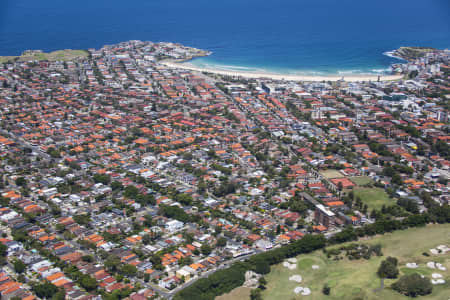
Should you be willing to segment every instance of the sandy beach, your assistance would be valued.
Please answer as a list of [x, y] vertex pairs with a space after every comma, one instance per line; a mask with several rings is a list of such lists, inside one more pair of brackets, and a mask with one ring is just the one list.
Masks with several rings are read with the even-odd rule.
[[233, 76], [245, 78], [253, 78], [278, 80], [293, 81], [334, 81], [343, 80], [351, 82], [366, 81], [377, 81], [378, 77], [382, 81], [389, 81], [402, 79], [403, 75], [400, 74], [396, 75], [354, 75], [332, 76], [320, 76], [298, 75], [253, 72], [220, 70], [211, 68], [203, 68], [197, 67], [187, 62], [178, 62], [166, 60], [159, 62], [168, 67], [202, 72], [206, 72], [228, 76]]

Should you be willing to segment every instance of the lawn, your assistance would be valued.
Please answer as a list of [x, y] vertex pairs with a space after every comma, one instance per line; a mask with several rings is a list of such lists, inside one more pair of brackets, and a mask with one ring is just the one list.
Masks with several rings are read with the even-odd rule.
[[373, 181], [370, 177], [366, 176], [358, 176], [354, 177], [350, 177], [349, 179], [357, 185], [360, 186], [362, 186], [373, 182]]
[[329, 179], [337, 178], [341, 178], [345, 177], [344, 175], [337, 170], [330, 169], [328, 170], [320, 171], [320, 174], [326, 178]]
[[[449, 300], [450, 278], [450, 253], [443, 255], [431, 255], [427, 257], [421, 254], [441, 244], [450, 245], [450, 224], [443, 225], [431, 225], [426, 227], [410, 229], [360, 241], [360, 243], [375, 244], [381, 244], [384, 256], [380, 257], [374, 256], [368, 260], [349, 260], [345, 258], [337, 261], [330, 259], [320, 250], [307, 255], [299, 255], [296, 270], [289, 270], [281, 265], [272, 266], [271, 272], [265, 276], [268, 282], [267, 288], [263, 293], [263, 299], [268, 300], [295, 299], [328, 299], [332, 300], [337, 299], [366, 299], [370, 300], [375, 299], [391, 300], [398, 299], [411, 299], [397, 293], [388, 287], [396, 280], [385, 280], [385, 290], [374, 292], [380, 285], [380, 281], [375, 273], [381, 261], [390, 255], [398, 258], [401, 275], [414, 272], [429, 276], [434, 273], [425, 266], [426, 262], [433, 261], [442, 263], [447, 267], [447, 271], [433, 271], [442, 274], [447, 282], [443, 285], [433, 287], [433, 293], [419, 299], [442, 300]], [[294, 295], [293, 289], [298, 286], [309, 287], [312, 292], [309, 296]], [[303, 281], [299, 283], [289, 281], [289, 277], [297, 273], [303, 277]], [[331, 294], [327, 296], [323, 295], [321, 291], [325, 283], [331, 287]], [[412, 270], [405, 267], [407, 262], [415, 262], [420, 265], [418, 269]], [[311, 265], [319, 265], [319, 270], [312, 270]]]
[[353, 190], [355, 198], [360, 197], [363, 203], [368, 205], [370, 210], [375, 209], [381, 209], [382, 206], [385, 205], [387, 206], [395, 204], [395, 200], [391, 199], [384, 189], [380, 188], [362, 188], [358, 187]]

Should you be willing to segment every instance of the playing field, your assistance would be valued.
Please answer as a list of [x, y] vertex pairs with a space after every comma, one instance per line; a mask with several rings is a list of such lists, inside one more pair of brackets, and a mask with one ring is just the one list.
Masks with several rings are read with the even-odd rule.
[[358, 188], [353, 189], [355, 198], [360, 197], [363, 203], [368, 205], [370, 210], [375, 209], [380, 209], [384, 205], [389, 206], [395, 204], [395, 200], [391, 199], [387, 193], [381, 188]]
[[[374, 292], [380, 285], [380, 281], [376, 274], [380, 262], [388, 256], [395, 256], [399, 261], [400, 275], [413, 272], [417, 272], [424, 275], [429, 276], [434, 272], [442, 274], [447, 283], [433, 287], [433, 293], [420, 299], [446, 300], [450, 299], [450, 254], [423, 256], [423, 252], [430, 253], [430, 249], [442, 244], [450, 245], [450, 224], [443, 225], [431, 225], [426, 227], [410, 229], [380, 236], [362, 241], [359, 243], [381, 244], [384, 256], [380, 257], [374, 256], [369, 260], [349, 260], [343, 255], [343, 260], [335, 261], [332, 256], [329, 260], [321, 250], [310, 254], [297, 256], [297, 270], [290, 270], [280, 264], [272, 267], [271, 272], [265, 276], [268, 282], [267, 288], [263, 293], [263, 299], [271, 300], [292, 299], [337, 299], [341, 300], [364, 299], [378, 299], [389, 300], [410, 298], [399, 294], [389, 288], [395, 280], [385, 280], [385, 287], [382, 291]], [[428, 269], [425, 265], [429, 261], [439, 262], [447, 267], [447, 271], [440, 271]], [[311, 288], [311, 294], [307, 296], [295, 295], [294, 289], [299, 286]], [[289, 277], [296, 274], [302, 275], [303, 279], [302, 283], [290, 282]], [[325, 283], [331, 287], [331, 293], [328, 297], [321, 293]], [[418, 264], [419, 268], [414, 270], [406, 268], [405, 263], [414, 262]], [[319, 265], [319, 270], [313, 270], [311, 265]]]

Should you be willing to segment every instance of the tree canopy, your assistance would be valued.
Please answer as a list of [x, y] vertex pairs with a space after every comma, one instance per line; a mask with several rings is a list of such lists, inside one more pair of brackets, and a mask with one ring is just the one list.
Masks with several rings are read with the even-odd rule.
[[426, 295], [431, 293], [433, 288], [429, 278], [423, 277], [417, 273], [406, 275], [402, 276], [398, 281], [392, 284], [392, 288], [396, 291], [407, 296], [413, 297]]

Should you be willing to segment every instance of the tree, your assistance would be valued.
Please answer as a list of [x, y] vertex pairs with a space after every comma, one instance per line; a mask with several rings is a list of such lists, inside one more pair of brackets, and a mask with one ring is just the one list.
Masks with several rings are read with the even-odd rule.
[[250, 262], [254, 268], [254, 270], [256, 273], [264, 275], [264, 274], [268, 274], [270, 271], [270, 264], [262, 257], [255, 257], [255, 256], [250, 259]]
[[220, 237], [217, 241], [216, 245], [219, 247], [222, 247], [226, 246], [227, 242], [227, 239], [223, 237]]
[[128, 276], [132, 276], [136, 275], [137, 271], [137, 270], [136, 266], [129, 264], [125, 264], [127, 265], [122, 266], [121, 271], [122, 274]]
[[396, 258], [388, 257], [386, 260], [382, 261], [377, 271], [377, 274], [381, 280], [380, 284], [381, 284], [380, 288], [383, 289], [384, 287], [384, 279], [387, 278], [397, 278], [399, 271], [397, 267], [397, 260]]
[[73, 217], [74, 221], [81, 225], [87, 225], [91, 220], [89, 215], [85, 214], [81, 214], [79, 215], [73, 215]]
[[55, 229], [59, 232], [63, 232], [65, 229], [65, 225], [61, 224], [57, 223], [59, 224], [56, 224]]
[[105, 261], [104, 264], [105, 267], [107, 268], [111, 271], [113, 271], [117, 270], [117, 269], [120, 264], [120, 258], [114, 255], [109, 255]]
[[110, 176], [106, 174], [96, 174], [93, 176], [93, 180], [97, 183], [101, 183], [106, 185], [107, 184], [110, 182]]
[[324, 295], [330, 295], [331, 289], [328, 285], [329, 284], [325, 284], [323, 287], [322, 292]]
[[139, 193], [139, 189], [134, 186], [130, 185], [126, 187], [124, 191], [124, 196], [128, 198], [134, 199], [138, 194]]
[[7, 253], [7, 246], [2, 243], [0, 243], [0, 256], [2, 257], [6, 257]]
[[80, 277], [79, 281], [80, 285], [88, 291], [91, 291], [97, 288], [97, 281], [92, 277], [86, 274], [84, 274]]
[[56, 294], [55, 294], [52, 296], [51, 300], [65, 300], [65, 291], [63, 290], [58, 291]]
[[146, 235], [143, 235], [142, 239], [142, 243], [146, 245], [147, 245], [151, 242], [151, 238], [149, 234], [144, 234]]
[[55, 294], [58, 292], [58, 288], [56, 286], [51, 283], [46, 281], [47, 282], [32, 284], [32, 289], [35, 294], [40, 298], [45, 298], [49, 299]]
[[208, 245], [210, 244], [204, 243], [201, 247], [200, 249], [202, 254], [206, 256], [207, 255], [209, 255], [212, 251], [211, 247]]
[[122, 190], [123, 188], [123, 184], [121, 182], [117, 181], [113, 181], [110, 185], [111, 189], [115, 191], [116, 190]]
[[177, 201], [184, 205], [189, 205], [191, 204], [193, 200], [192, 196], [184, 193], [179, 193], [173, 198]]
[[18, 186], [26, 186], [27, 182], [25, 178], [23, 177], [18, 177], [17, 179], [16, 177], [15, 184]]
[[406, 275], [402, 276], [398, 281], [394, 283], [391, 287], [396, 291], [407, 296], [413, 297], [426, 295], [431, 293], [433, 288], [429, 278], [423, 277], [417, 273]]
[[60, 152], [54, 148], [53, 147], [49, 147], [47, 150], [47, 153], [53, 158], [60, 158]]
[[178, 263], [181, 266], [189, 265], [195, 262], [193, 260], [190, 256], [186, 256], [188, 257], [181, 258]]
[[222, 231], [222, 227], [220, 226], [215, 226], [215, 233], [214, 231], [215, 235], [219, 235]]
[[250, 297], [251, 300], [262, 300], [261, 291], [258, 287], [257, 289], [255, 289], [251, 290]]
[[23, 261], [19, 259], [15, 259], [13, 263], [14, 267], [14, 269], [18, 274], [22, 273], [26, 270], [26, 266], [23, 262]]
[[391, 182], [397, 185], [402, 185], [403, 183], [401, 176], [397, 173], [395, 173], [392, 177]]
[[261, 276], [258, 281], [259, 286], [257, 287], [263, 290], [265, 289], [265, 284], [266, 286], [267, 282], [264, 276]]
[[82, 255], [82, 260], [86, 262], [93, 262], [94, 259], [92, 255], [84, 255], [83, 257]]

